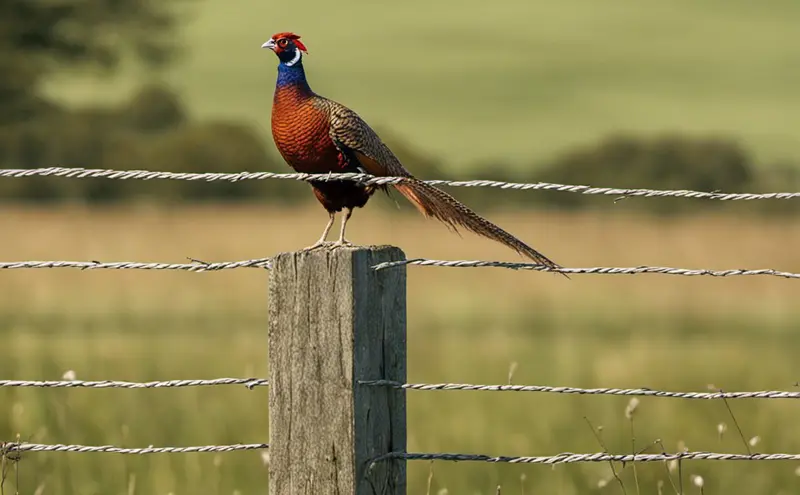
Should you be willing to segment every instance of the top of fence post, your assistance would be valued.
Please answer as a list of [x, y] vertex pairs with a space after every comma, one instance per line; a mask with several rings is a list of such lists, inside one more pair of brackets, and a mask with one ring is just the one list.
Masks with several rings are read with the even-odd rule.
[[320, 494], [357, 495], [406, 495], [405, 459], [376, 464], [370, 471], [368, 462], [381, 454], [406, 450], [406, 424], [405, 391], [387, 387], [359, 386], [358, 381], [382, 379], [404, 382], [406, 378], [406, 267], [377, 271], [371, 268], [378, 263], [405, 259], [404, 253], [397, 247], [349, 247], [279, 254], [274, 260], [270, 274], [269, 305], [270, 431], [270, 495]]

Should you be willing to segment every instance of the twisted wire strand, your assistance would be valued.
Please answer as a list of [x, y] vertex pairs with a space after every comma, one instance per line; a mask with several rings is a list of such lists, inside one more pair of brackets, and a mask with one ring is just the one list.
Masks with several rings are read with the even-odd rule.
[[[569, 274], [607, 274], [611, 275], [622, 274], [630, 275], [647, 273], [668, 275], [725, 277], [736, 276], [772, 276], [781, 278], [796, 279], [800, 278], [800, 273], [795, 273], [770, 269], [735, 269], [719, 270], [648, 266], [626, 267], [551, 268], [546, 266], [532, 263], [476, 260], [437, 260], [418, 258], [405, 260], [381, 263], [373, 266], [376, 271], [406, 265], [432, 266], [453, 268], [474, 267], [487, 267], [544, 272], [559, 272]], [[26, 261], [0, 262], [0, 270], [10, 269], [75, 268], [85, 270], [108, 269], [179, 270], [191, 272], [202, 272], [217, 271], [241, 268], [254, 268], [271, 269], [271, 257], [248, 260], [219, 262], [206, 262], [195, 260], [191, 263], [129, 262], [71, 261], [60, 260], [52, 261]]]
[[377, 463], [395, 459], [414, 460], [475, 461], [482, 462], [499, 463], [540, 464], [562, 464], [586, 462], [619, 462], [623, 463], [640, 462], [651, 462], [681, 460], [740, 461], [795, 461], [800, 460], [800, 454], [775, 453], [771, 454], [743, 454], [704, 452], [693, 452], [668, 453], [654, 454], [611, 454], [602, 452], [585, 454], [563, 453], [552, 456], [493, 456], [478, 454], [440, 453], [410, 453], [396, 452], [377, 457], [371, 461], [370, 468]]
[[96, 446], [54, 444], [46, 444], [8, 442], [0, 444], [0, 457], [8, 457], [20, 454], [24, 452], [60, 452], [83, 453], [109, 453], [142, 455], [146, 454], [169, 453], [226, 452], [249, 450], [269, 449], [269, 445], [265, 443], [248, 444], [214, 445], [178, 447], [159, 447], [131, 448], [124, 448], [108, 445]]
[[[766, 391], [726, 392], [675, 392], [642, 388], [629, 389], [611, 388], [590, 388], [525, 385], [490, 385], [455, 383], [403, 383], [386, 380], [359, 381], [359, 385], [395, 388], [422, 391], [493, 391], [530, 392], [591, 395], [639, 396], [710, 400], [717, 399], [800, 399], [800, 392], [780, 391], [776, 390]], [[76, 388], [113, 388], [136, 389], [189, 387], [228, 385], [243, 385], [249, 389], [269, 385], [269, 380], [260, 378], [218, 378], [216, 379], [188, 379], [144, 382], [136, 382], [105, 380], [95, 381], [70, 380], [52, 381], [12, 380], [0, 380], [0, 387]]]
[[[257, 180], [274, 179], [308, 181], [350, 180], [367, 185], [392, 185], [408, 181], [406, 177], [380, 177], [367, 174], [342, 173], [338, 174], [317, 174], [254, 172], [224, 173], [185, 173], [160, 171], [96, 169], [52, 167], [33, 169], [0, 169], [0, 177], [17, 178], [36, 176], [50, 176], [74, 178], [100, 178], [126, 180], [179, 180], [208, 182], [221, 181], [236, 182], [246, 180]], [[744, 200], [791, 199], [800, 198], [800, 192], [754, 193], [738, 193], [706, 192], [690, 190], [663, 190], [640, 188], [614, 188], [539, 182], [535, 183], [523, 183], [487, 180], [454, 181], [450, 180], [425, 180], [428, 184], [458, 187], [488, 187], [513, 190], [544, 190], [593, 195], [613, 195], [621, 198], [634, 197], [678, 197], [727, 201]]]
[[101, 389], [110, 388], [139, 389], [162, 388], [195, 387], [200, 386], [243, 385], [249, 389], [261, 386], [268, 386], [269, 382], [267, 379], [251, 378], [218, 378], [216, 379], [192, 379], [140, 382], [117, 381], [109, 380], [92, 381], [74, 380], [48, 381], [13, 380], [0, 380], [0, 387], [27, 387], [50, 388], [97, 388]]
[[622, 274], [628, 275], [649, 273], [669, 275], [726, 277], [733, 276], [751, 276], [762, 275], [793, 279], [800, 278], [800, 273], [795, 273], [770, 269], [735, 269], [719, 270], [648, 266], [628, 267], [595, 267], [573, 268], [553, 268], [533, 263], [474, 260], [437, 260], [417, 258], [412, 259], [380, 263], [372, 267], [376, 270], [380, 270], [406, 265], [465, 268], [484, 267], [505, 268], [517, 270], [526, 270], [542, 272], [556, 272], [568, 274], [607, 274], [611, 275]]
[[716, 399], [800, 399], [800, 392], [780, 391], [724, 392], [674, 392], [641, 388], [630, 389], [608, 388], [589, 388], [544, 386], [534, 385], [488, 385], [453, 383], [439, 383], [435, 384], [415, 383], [403, 383], [386, 380], [372, 380], [370, 381], [360, 381], [359, 384], [367, 386], [389, 387], [407, 390], [428, 391], [472, 391], [531, 392], [586, 395], [606, 395], [660, 397], [670, 398], [711, 400]]
[[25, 269], [48, 268], [76, 268], [84, 270], [107, 269], [116, 270], [131, 269], [154, 270], [178, 270], [192, 272], [202, 272], [226, 270], [240, 268], [260, 268], [269, 269], [271, 265], [270, 258], [255, 259], [238, 261], [216, 262], [209, 263], [198, 261], [190, 263], [133, 262], [126, 261], [120, 262], [76, 261], [30, 261], [0, 262], [0, 269]]

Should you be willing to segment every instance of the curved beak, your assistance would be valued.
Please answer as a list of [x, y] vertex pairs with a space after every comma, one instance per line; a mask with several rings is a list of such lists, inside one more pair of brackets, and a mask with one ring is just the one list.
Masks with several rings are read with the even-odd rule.
[[261, 48], [266, 48], [270, 49], [274, 51], [276, 46], [275, 40], [271, 39], [261, 45]]

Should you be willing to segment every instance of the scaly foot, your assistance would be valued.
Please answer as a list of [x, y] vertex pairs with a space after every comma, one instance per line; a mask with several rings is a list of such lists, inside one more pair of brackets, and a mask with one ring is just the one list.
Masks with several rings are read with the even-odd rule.
[[338, 240], [332, 244], [331, 248], [344, 247], [351, 247], [355, 245], [351, 242], [345, 239], [340, 239]]
[[320, 240], [314, 244], [305, 248], [301, 249], [300, 252], [305, 252], [314, 250], [320, 248], [329, 248], [327, 249], [333, 248], [336, 243], [331, 241], [324, 241]]

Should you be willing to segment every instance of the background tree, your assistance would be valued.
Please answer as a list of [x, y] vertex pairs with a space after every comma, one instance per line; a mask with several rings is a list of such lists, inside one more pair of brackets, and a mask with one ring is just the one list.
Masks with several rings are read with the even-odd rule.
[[162, 67], [178, 54], [175, 33], [176, 24], [181, 6], [189, 0], [3, 0], [0, 4], [0, 124], [24, 120], [53, 107], [40, 96], [41, 84], [45, 77], [65, 66], [82, 66], [112, 70], [124, 58], [137, 61], [150, 68]]

